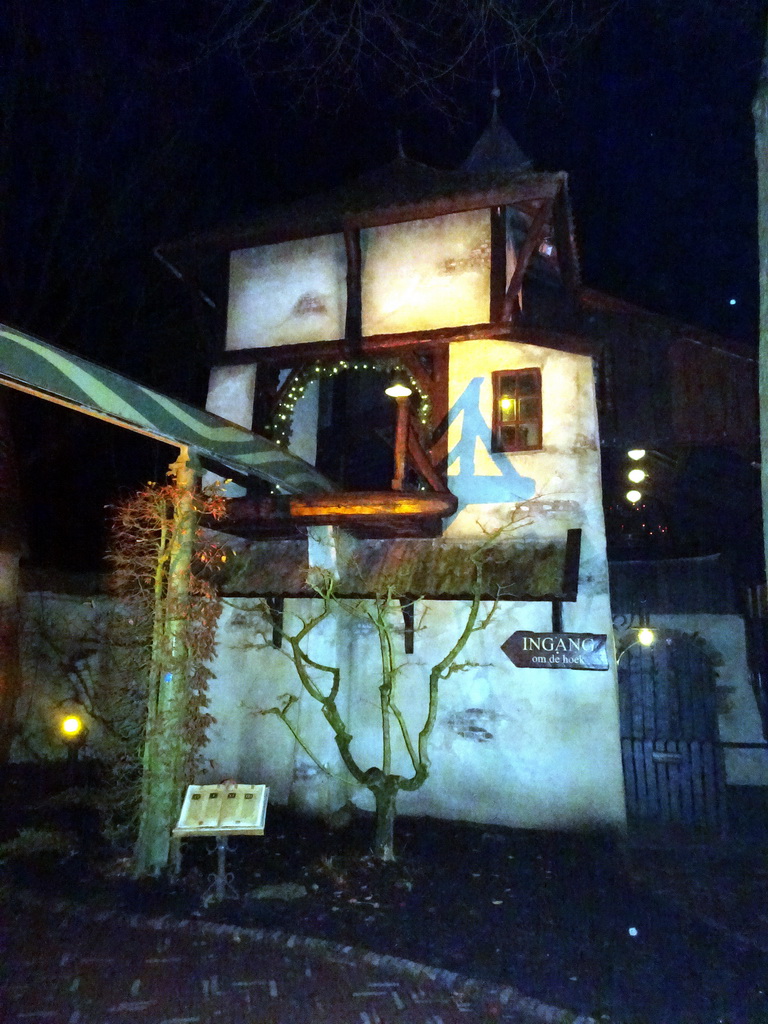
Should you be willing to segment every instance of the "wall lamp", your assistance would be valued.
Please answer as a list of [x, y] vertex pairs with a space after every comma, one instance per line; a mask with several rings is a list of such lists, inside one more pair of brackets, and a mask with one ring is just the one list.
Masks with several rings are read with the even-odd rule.
[[[640, 609], [637, 615], [638, 625], [628, 627], [617, 639], [616, 647], [617, 655], [616, 659], [617, 667], [626, 652], [631, 648], [637, 646], [648, 648], [652, 647], [656, 641], [657, 637], [656, 631], [651, 627], [649, 615], [644, 598], [640, 602]], [[634, 615], [628, 619], [630, 623]]]
[[617, 667], [628, 650], [636, 646], [647, 648], [652, 647], [656, 641], [656, 632], [648, 626], [642, 626], [629, 629], [619, 638], [617, 644], [617, 654], [616, 661]]
[[404, 375], [396, 372], [388, 385], [385, 389], [385, 394], [390, 397], [397, 399], [403, 399], [408, 397], [413, 393], [413, 389]]

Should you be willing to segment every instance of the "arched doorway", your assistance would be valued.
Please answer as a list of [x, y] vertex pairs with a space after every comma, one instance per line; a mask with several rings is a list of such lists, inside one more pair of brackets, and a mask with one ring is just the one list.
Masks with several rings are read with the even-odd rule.
[[622, 750], [629, 825], [676, 825], [722, 832], [726, 824], [725, 774], [719, 742], [716, 696], [716, 676], [712, 656], [700, 638], [680, 633], [661, 634], [652, 648], [634, 645], [626, 650], [618, 664]]

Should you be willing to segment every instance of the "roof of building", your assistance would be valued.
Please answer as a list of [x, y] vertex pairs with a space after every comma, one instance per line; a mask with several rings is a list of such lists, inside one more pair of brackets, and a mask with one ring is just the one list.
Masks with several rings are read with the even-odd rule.
[[194, 236], [159, 246], [158, 253], [169, 258], [197, 250], [225, 252], [299, 238], [341, 232], [345, 226], [366, 227], [501, 205], [553, 198], [566, 187], [567, 177], [563, 171], [554, 173], [502, 170], [495, 168], [480, 170], [445, 170], [432, 168], [400, 155], [389, 164], [336, 189], [286, 204], [270, 207], [254, 215], [247, 224]]
[[[387, 595], [441, 599], [469, 599], [478, 589], [482, 598], [523, 601], [575, 600], [578, 583], [580, 530], [572, 530], [560, 541], [499, 541], [487, 544], [445, 539], [347, 540], [347, 546], [338, 558], [334, 594], [345, 599]], [[316, 597], [313, 575], [307, 539], [256, 541], [229, 556], [220, 583], [223, 592], [231, 596]]]
[[495, 103], [491, 119], [462, 165], [456, 169], [437, 168], [408, 157], [400, 144], [394, 160], [334, 189], [259, 211], [246, 224], [190, 237], [158, 247], [159, 254], [173, 258], [196, 251], [230, 251], [292, 239], [341, 231], [345, 225], [361, 227], [409, 220], [495, 205], [507, 205], [555, 197], [562, 192], [571, 235], [566, 173], [535, 172], [530, 161], [500, 119]]

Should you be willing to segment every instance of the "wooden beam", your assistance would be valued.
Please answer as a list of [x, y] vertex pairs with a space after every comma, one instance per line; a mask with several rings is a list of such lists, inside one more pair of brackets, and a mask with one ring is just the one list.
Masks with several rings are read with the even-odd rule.
[[270, 421], [276, 404], [278, 389], [279, 367], [268, 364], [260, 364], [257, 369], [253, 413], [253, 428], [257, 431], [263, 430]]
[[450, 214], [490, 208], [502, 205], [510, 205], [552, 198], [557, 194], [567, 177], [564, 172], [523, 177], [512, 186], [468, 193], [461, 195], [440, 197], [422, 202], [408, 203], [348, 216], [347, 221], [360, 228], [383, 226], [420, 219], [432, 219]]
[[414, 466], [428, 484], [437, 492], [442, 493], [448, 490], [442, 478], [432, 463], [431, 459], [422, 446], [418, 436], [417, 425], [414, 421], [408, 433], [408, 453]]
[[318, 210], [307, 212], [294, 213], [290, 205], [275, 208], [252, 227], [234, 231], [214, 232], [159, 246], [158, 251], [165, 259], [177, 260], [198, 250], [208, 252], [220, 250], [224, 252], [342, 232], [346, 224], [356, 228], [376, 227], [415, 220], [428, 219], [502, 205], [516, 205], [554, 197], [568, 178], [565, 172], [542, 172], [523, 175], [505, 187], [486, 189], [470, 189], [460, 194], [451, 182], [451, 194], [385, 206], [353, 214], [331, 210], [326, 214]]
[[303, 365], [314, 360], [321, 361], [344, 358], [346, 354], [344, 338], [307, 343], [237, 349], [222, 352], [212, 366], [249, 365], [253, 363], [263, 363], [276, 365], [283, 368], [298, 365]]
[[503, 320], [511, 320], [515, 303], [519, 304], [519, 296], [522, 288], [523, 278], [531, 258], [543, 239], [545, 234], [546, 228], [552, 214], [553, 200], [551, 199], [542, 202], [526, 236], [520, 251], [517, 255], [516, 265], [505, 296], [503, 308]]
[[404, 482], [406, 466], [406, 455], [409, 448], [410, 435], [411, 433], [409, 419], [409, 397], [397, 397], [397, 413], [394, 455], [394, 475], [391, 486], [394, 491], [402, 491]]
[[[461, 327], [387, 335], [370, 336], [362, 339], [362, 352], [364, 356], [388, 355], [401, 350], [429, 350], [435, 357], [450, 344], [479, 339], [521, 342], [591, 356], [600, 346], [593, 338], [542, 328], [534, 328], [507, 322], [472, 325]], [[343, 359], [345, 355], [343, 340], [264, 348], [256, 348], [223, 353], [215, 366], [244, 365], [255, 363], [273, 364], [282, 367], [305, 365], [310, 362]]]
[[[496, 340], [508, 340], [512, 330], [509, 323], [463, 325], [462, 326], [367, 336], [362, 339], [362, 354], [374, 356], [380, 353], [385, 354], [411, 348], [427, 349], [456, 341], [483, 339]], [[274, 363], [283, 367], [306, 363], [313, 360], [324, 361], [342, 359], [346, 356], [344, 339], [334, 339], [297, 345], [286, 345], [234, 350], [222, 353], [215, 365], [244, 365], [256, 362]]]
[[404, 626], [404, 649], [406, 654], [412, 654], [414, 651], [414, 630], [415, 624], [414, 603], [414, 599], [402, 596], [398, 598], [402, 611]]
[[300, 376], [300, 368], [292, 368], [283, 383], [275, 393], [272, 403], [272, 415], [274, 413], [285, 397], [290, 389]]
[[458, 500], [446, 490], [438, 494], [426, 492], [379, 492], [349, 492], [345, 494], [327, 495], [331, 500], [325, 502], [314, 500], [314, 495], [296, 496], [290, 499], [291, 516], [295, 518], [305, 518], [317, 515], [345, 517], [350, 516], [402, 515], [407, 516], [443, 516], [453, 514]]
[[343, 231], [347, 261], [345, 339], [347, 352], [351, 357], [360, 353], [362, 334], [362, 314], [361, 253], [360, 230], [345, 223]]
[[449, 408], [448, 381], [449, 369], [449, 346], [445, 345], [438, 349], [434, 349], [432, 353], [433, 368], [432, 373], [434, 384], [431, 415], [431, 432], [429, 452], [430, 460], [443, 480], [447, 471], [448, 451], [448, 424]]
[[491, 322], [499, 322], [503, 320], [506, 288], [506, 261], [507, 253], [506, 226], [507, 206], [497, 206], [491, 209], [490, 231], [491, 235], [490, 270], [490, 295], [489, 316]]
[[273, 647], [279, 650], [282, 646], [283, 637], [284, 615], [284, 598], [281, 596], [267, 596], [266, 601], [269, 611], [272, 627], [272, 634], [271, 643]]
[[552, 633], [561, 633], [563, 630], [562, 600], [556, 598], [552, 600]]
[[562, 601], [576, 601], [578, 592], [581, 544], [582, 530], [577, 528], [567, 530], [566, 539], [566, 545], [562, 584]]
[[438, 494], [424, 490], [351, 490], [334, 496], [330, 502], [316, 501], [313, 495], [292, 496], [282, 495], [265, 498], [232, 498], [227, 502], [225, 519], [208, 523], [212, 528], [240, 536], [270, 532], [281, 534], [298, 526], [323, 525], [336, 525], [353, 528], [358, 526], [371, 531], [383, 526], [395, 533], [398, 528], [418, 530], [455, 513], [459, 504], [456, 496], [444, 490]]
[[412, 348], [401, 352], [398, 356], [398, 360], [401, 364], [411, 375], [422, 390], [429, 396], [430, 400], [434, 400], [434, 382], [432, 376], [424, 367]]
[[561, 188], [553, 203], [553, 220], [554, 238], [560, 270], [564, 286], [575, 303], [580, 288], [578, 265], [576, 261], [576, 250], [571, 228], [569, 207], [567, 193]]

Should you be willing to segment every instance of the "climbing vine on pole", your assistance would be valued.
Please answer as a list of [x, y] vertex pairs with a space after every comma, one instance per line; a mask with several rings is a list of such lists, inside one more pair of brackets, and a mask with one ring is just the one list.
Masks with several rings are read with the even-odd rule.
[[137, 843], [134, 852], [136, 874], [158, 874], [168, 865], [171, 835], [186, 784], [193, 780], [211, 717], [205, 710], [219, 609], [215, 586], [215, 565], [227, 556], [207, 543], [199, 525], [202, 514], [217, 519], [224, 514], [224, 499], [218, 494], [204, 494], [197, 488], [197, 465], [185, 448], [169, 470], [170, 482], [164, 485], [150, 484], [115, 508], [111, 554], [113, 590], [130, 605], [135, 631], [144, 635], [147, 654], [145, 661], [147, 705], [141, 757], [142, 773]]

